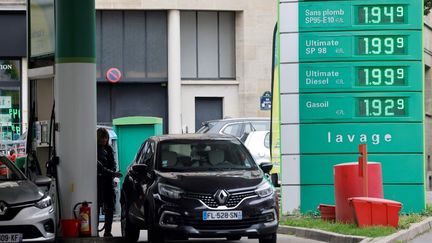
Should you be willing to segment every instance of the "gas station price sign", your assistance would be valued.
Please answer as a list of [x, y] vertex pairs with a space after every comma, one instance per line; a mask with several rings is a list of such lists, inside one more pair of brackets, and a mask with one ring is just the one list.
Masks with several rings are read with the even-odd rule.
[[389, 92], [385, 93], [329, 93], [324, 96], [320, 94], [302, 94], [300, 98], [300, 120], [302, 123], [343, 122], [402, 122], [418, 122], [422, 120], [422, 116], [423, 106], [419, 105], [422, 99], [422, 94], [418, 92]]
[[[318, 203], [334, 204], [333, 197], [325, 197], [333, 192], [331, 172], [336, 161], [327, 162], [330, 156], [339, 157], [344, 154], [357, 155], [359, 144], [368, 144], [370, 152], [380, 154], [380, 161], [391, 160], [391, 169], [383, 167], [383, 173], [392, 173], [398, 180], [390, 179], [383, 183], [385, 192], [389, 199], [403, 202], [405, 212], [419, 212], [424, 210], [424, 174], [422, 170], [424, 162], [424, 121], [423, 6], [423, 1], [419, 0], [281, 0], [279, 6], [279, 52], [280, 90], [281, 145], [281, 161], [282, 171], [291, 173], [282, 173], [282, 189], [286, 192], [282, 202], [282, 213], [289, 213], [298, 208], [303, 212], [314, 211]], [[407, 171], [404, 163], [398, 158], [402, 156], [415, 156], [410, 163], [418, 166]], [[303, 166], [308, 156], [313, 157], [315, 167]], [[300, 178], [314, 177], [312, 182], [306, 182]], [[392, 190], [410, 192], [399, 195]], [[402, 179], [398, 172], [411, 177]], [[322, 170], [330, 173], [321, 174]], [[292, 175], [299, 179], [292, 179]]]
[[422, 41], [422, 31], [372, 31], [364, 32], [354, 31], [352, 32], [318, 32], [300, 33], [299, 38], [299, 52], [300, 62], [317, 61], [317, 62], [328, 61], [344, 61], [348, 60], [357, 61], [374, 61], [421, 60], [422, 50], [421, 39]]
[[422, 16], [422, 1], [402, 0], [391, 0], [369, 1], [362, 0], [360, 1], [333, 1], [324, 3], [320, 2], [299, 2], [299, 27], [304, 31], [311, 31], [320, 30], [324, 27], [328, 30], [359, 30], [382, 29], [415, 29], [422, 24], [420, 16]]
[[387, 62], [346, 62], [312, 63], [301, 63], [299, 66], [299, 85], [300, 93], [321, 92], [343, 92], [364, 91], [368, 92], [385, 91], [422, 91], [422, 82], [417, 81], [422, 79], [421, 74], [423, 69], [421, 62], [411, 61], [389, 61]]

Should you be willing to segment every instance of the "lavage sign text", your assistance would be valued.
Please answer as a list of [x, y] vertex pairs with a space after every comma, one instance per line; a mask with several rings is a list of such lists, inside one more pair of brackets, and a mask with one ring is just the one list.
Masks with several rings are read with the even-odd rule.
[[390, 143], [392, 140], [392, 135], [390, 134], [386, 134], [384, 135], [376, 133], [374, 134], [338, 134], [340, 133], [334, 134], [329, 131], [328, 134], [328, 138], [327, 142], [330, 143], [367, 143], [371, 142], [374, 145], [378, 145], [382, 142]]

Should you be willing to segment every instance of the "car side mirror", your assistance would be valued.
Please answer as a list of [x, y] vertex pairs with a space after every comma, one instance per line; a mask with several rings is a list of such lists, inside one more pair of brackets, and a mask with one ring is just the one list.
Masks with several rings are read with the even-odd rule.
[[136, 173], [141, 174], [143, 175], [147, 173], [149, 169], [148, 170], [148, 165], [144, 164], [136, 164], [132, 166], [132, 170]]
[[51, 185], [52, 181], [53, 180], [49, 177], [43, 176], [38, 176], [34, 179], [34, 183], [38, 186], [41, 187], [45, 186], [49, 187]]
[[273, 167], [273, 164], [269, 162], [264, 162], [259, 165], [259, 166], [262, 170], [264, 173], [269, 174]]

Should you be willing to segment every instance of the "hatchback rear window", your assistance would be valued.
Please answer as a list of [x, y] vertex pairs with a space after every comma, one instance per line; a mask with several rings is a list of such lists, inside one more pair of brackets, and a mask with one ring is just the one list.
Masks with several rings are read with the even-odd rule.
[[215, 124], [216, 123], [207, 122], [209, 123], [204, 123], [203, 126], [195, 133], [199, 133], [203, 134], [208, 132]]
[[252, 122], [251, 123], [253, 127], [254, 127], [255, 131], [265, 131], [270, 130], [270, 122], [268, 121], [254, 121]]

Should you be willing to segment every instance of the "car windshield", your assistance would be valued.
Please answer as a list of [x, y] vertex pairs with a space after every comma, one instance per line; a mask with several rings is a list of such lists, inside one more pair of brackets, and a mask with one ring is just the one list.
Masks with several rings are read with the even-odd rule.
[[5, 157], [0, 157], [0, 181], [8, 181], [25, 180], [25, 176], [22, 173], [17, 167], [13, 165], [11, 161]]
[[157, 162], [157, 167], [160, 171], [167, 172], [183, 172], [198, 171], [202, 172], [213, 171], [250, 170], [254, 170], [258, 168], [252, 158], [245, 148], [239, 141], [233, 140], [178, 140], [174, 141], [165, 141], [160, 144]]

